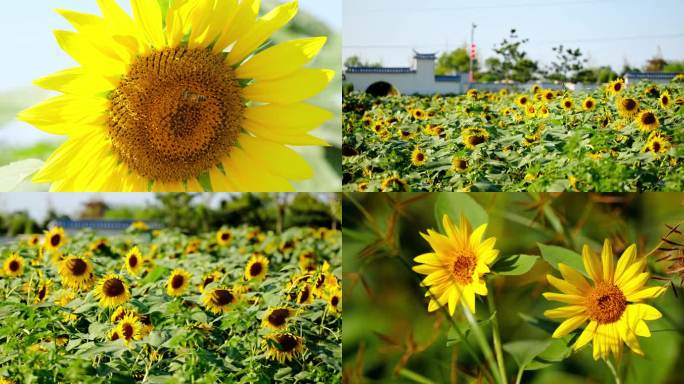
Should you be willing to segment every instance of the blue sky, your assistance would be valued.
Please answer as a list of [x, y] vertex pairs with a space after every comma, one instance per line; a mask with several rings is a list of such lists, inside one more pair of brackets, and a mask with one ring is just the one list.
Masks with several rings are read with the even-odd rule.
[[381, 61], [384, 65], [395, 66], [408, 65], [413, 47], [419, 51], [440, 52], [457, 48], [469, 39], [471, 22], [477, 24], [476, 37], [480, 59], [493, 56], [492, 47], [506, 37], [511, 28], [517, 28], [519, 36], [531, 39], [525, 48], [532, 58], [547, 64], [553, 57], [552, 47], [561, 43], [568, 47], [579, 47], [589, 56], [591, 66], [608, 65], [621, 70], [625, 59], [633, 66], [640, 66], [657, 53], [659, 46], [666, 60], [684, 60], [684, 0], [519, 0], [515, 1], [493, 0], [343, 0], [343, 28], [344, 42], [343, 57], [358, 55], [370, 61]]
[[[100, 14], [95, 0], [56, 0], [52, 1], [30, 0], [20, 0], [4, 6], [0, 16], [0, 36], [3, 36], [3, 59], [0, 65], [0, 90], [5, 90], [30, 85], [32, 80], [75, 65], [70, 57], [60, 50], [51, 32], [56, 29], [74, 30], [61, 16], [54, 12], [55, 7], [90, 13]], [[341, 7], [342, 0], [299, 0], [300, 8], [317, 16], [339, 31], [342, 26]], [[128, 0], [117, 0], [125, 9], [130, 12], [130, 5]]]

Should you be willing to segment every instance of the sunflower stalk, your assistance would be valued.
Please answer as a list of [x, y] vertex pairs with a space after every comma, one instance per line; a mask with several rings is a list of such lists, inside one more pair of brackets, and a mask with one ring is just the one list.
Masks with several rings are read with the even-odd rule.
[[606, 364], [609, 368], [615, 380], [615, 384], [622, 384], [622, 382], [619, 374], [618, 371], [615, 366], [610, 360], [611, 359], [605, 359]]
[[504, 384], [507, 382], [506, 375], [505, 364], [504, 360], [501, 340], [498, 319], [498, 312], [496, 309], [493, 294], [494, 296], [493, 290], [490, 290], [490, 292], [487, 296], [488, 307], [490, 314], [490, 316], [493, 315], [491, 322], [492, 326], [492, 334], [494, 346], [499, 373]]
[[483, 353], [496, 382], [500, 384], [505, 384], [505, 375], [502, 375], [498, 368], [497, 362], [495, 360], [494, 355], [483, 332], [470, 309], [466, 305], [465, 303], [461, 303], [465, 317], [470, 326], [473, 333]]

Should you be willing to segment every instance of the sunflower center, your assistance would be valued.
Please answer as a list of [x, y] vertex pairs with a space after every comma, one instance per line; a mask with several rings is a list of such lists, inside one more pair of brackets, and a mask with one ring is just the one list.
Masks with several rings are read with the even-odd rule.
[[138, 259], [135, 255], [131, 255], [129, 258], [129, 265], [134, 268], [135, 267], [136, 267], [138, 263]]
[[484, 137], [479, 135], [474, 135], [476, 136], [470, 136], [468, 139], [469, 144], [473, 145], [478, 145], [485, 142], [485, 138]]
[[215, 305], [222, 306], [229, 304], [232, 302], [234, 297], [230, 291], [225, 289], [219, 289], [215, 291], [214, 291], [212, 299], [212, 301]]
[[181, 275], [174, 275], [171, 282], [171, 285], [173, 289], [178, 289], [183, 286], [185, 280], [183, 276]]
[[298, 340], [294, 336], [287, 334], [282, 334], [275, 337], [279, 345], [279, 349], [284, 352], [288, 352], [294, 350], [298, 345]]
[[656, 141], [655, 140], [652, 144], [653, 151], [655, 152], [659, 152], [661, 147], [660, 143]]
[[334, 308], [335, 307], [338, 305], [339, 301], [339, 297], [335, 296], [334, 295], [331, 299], [331, 304]]
[[226, 233], [224, 233], [221, 235], [221, 239], [224, 241], [226, 241], [230, 239], [230, 234]]
[[310, 294], [308, 286], [305, 286], [300, 293], [298, 303], [301, 304], [307, 302], [308, 299]]
[[289, 310], [285, 309], [276, 309], [269, 314], [268, 318], [268, 322], [273, 325], [276, 326], [280, 326], [284, 324], [286, 320], [289, 316]]
[[620, 91], [622, 88], [622, 84], [618, 82], [619, 83], [615, 83], [614, 88], [615, 91]]
[[132, 325], [128, 323], [122, 325], [122, 332], [125, 339], [128, 340], [132, 339], [134, 331], [134, 329]]
[[203, 287], [205, 287], [210, 284], [214, 281], [214, 277], [212, 276], [208, 276], [210, 277], [206, 277], [203, 282]]
[[470, 250], [464, 249], [465, 250], [460, 250], [453, 254], [453, 260], [451, 266], [451, 274], [455, 281], [462, 285], [466, 285], [472, 282], [472, 277], [477, 264], [477, 258]]
[[39, 291], [38, 293], [38, 297], [41, 301], [42, 300], [45, 298], [47, 292], [47, 288], [44, 284]]
[[261, 264], [262, 263], [257, 262], [253, 264], [252, 264], [249, 271], [251, 276], [257, 276], [262, 272], [263, 268]]
[[615, 285], [602, 282], [596, 285], [586, 299], [587, 311], [591, 319], [601, 324], [613, 323], [620, 319], [627, 305], [627, 301], [622, 291]]
[[654, 124], [656, 120], [656, 119], [653, 113], [648, 112], [642, 116], [642, 120], [643, 124], [648, 125]]
[[623, 104], [624, 104], [625, 109], [628, 111], [630, 111], [636, 108], [636, 101], [632, 99], [626, 99]]
[[122, 281], [118, 279], [110, 279], [105, 281], [103, 285], [103, 291], [106, 296], [111, 297], [117, 297], [125, 292], [125, 287]]
[[50, 242], [51, 246], [55, 247], [59, 245], [61, 240], [61, 235], [57, 234], [55, 234], [50, 238]]
[[593, 107], [593, 101], [587, 101], [586, 103], [586, 107], [590, 109], [591, 108]]
[[14, 272], [18, 271], [20, 267], [20, 263], [18, 261], [14, 260], [13, 260], [9, 263], [9, 267], [10, 271]]
[[107, 122], [107, 130], [114, 151], [129, 168], [148, 179], [166, 182], [180, 182], [199, 176], [218, 164], [236, 142], [240, 132], [244, 109], [240, 94], [240, 89], [232, 69], [225, 62], [221, 55], [216, 55], [205, 49], [179, 47], [163, 49], [139, 58], [131, 64], [129, 71], [112, 94]]
[[416, 160], [419, 161], [423, 161], [424, 159], [424, 155], [422, 153], [418, 153], [416, 156]]
[[70, 272], [75, 276], [80, 276], [84, 274], [86, 272], [87, 268], [87, 264], [84, 260], [80, 259], [76, 258], [78, 259], [72, 259], [68, 262], [67, 266]]

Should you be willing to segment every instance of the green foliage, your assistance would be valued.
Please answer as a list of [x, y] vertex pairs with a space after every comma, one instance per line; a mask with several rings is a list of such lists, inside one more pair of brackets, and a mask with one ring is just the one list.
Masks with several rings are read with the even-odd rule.
[[435, 202], [434, 209], [435, 221], [439, 227], [440, 231], [444, 232], [443, 223], [443, 217], [446, 215], [458, 226], [461, 215], [465, 216], [473, 229], [488, 223], [488, 214], [473, 198], [466, 194], [457, 193], [455, 194], [440, 194]]
[[543, 259], [556, 269], [559, 269], [558, 263], [562, 263], [578, 271], [587, 276], [582, 260], [582, 256], [575, 252], [562, 247], [555, 246], [538, 243], [539, 248]]
[[[456, 73], [464, 73], [469, 71], [470, 57], [466, 47], [462, 47], [452, 51], [442, 53], [438, 59], [435, 71], [436, 75], [444, 75]], [[478, 60], [473, 60], [473, 71], [476, 72], [479, 70], [479, 64]]]
[[500, 258], [491, 268], [492, 271], [500, 275], [522, 275], [530, 271], [540, 257], [532, 255], [513, 255], [504, 258]]
[[523, 49], [523, 45], [527, 43], [530, 39], [521, 39], [517, 34], [515, 29], [512, 29], [508, 38], [504, 38], [493, 51], [499, 56], [497, 61], [491, 61], [487, 62], [490, 75], [499, 80], [511, 80], [524, 83], [534, 79], [534, 76], [538, 69], [538, 63], [528, 58], [526, 53]]
[[373, 67], [375, 68], [382, 67], [382, 63], [378, 62], [369, 62], [364, 60], [358, 56], [357, 55], [354, 55], [347, 57], [344, 62], [344, 66], [347, 67]]

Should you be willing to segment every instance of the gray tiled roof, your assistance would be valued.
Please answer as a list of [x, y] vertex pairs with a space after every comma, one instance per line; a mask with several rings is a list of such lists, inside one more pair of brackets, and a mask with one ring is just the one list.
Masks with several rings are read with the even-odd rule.
[[626, 78], [636, 79], [668, 80], [672, 79], [679, 74], [678, 73], [666, 72], [642, 72], [644, 73], [636, 72], [632, 72], [625, 74]]
[[439, 75], [434, 77], [437, 82], [460, 82], [461, 80], [461, 75], [443, 75], [439, 76]]
[[416, 71], [408, 67], [347, 67], [346, 70], [347, 73], [414, 73]]

